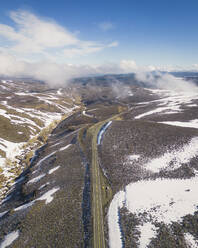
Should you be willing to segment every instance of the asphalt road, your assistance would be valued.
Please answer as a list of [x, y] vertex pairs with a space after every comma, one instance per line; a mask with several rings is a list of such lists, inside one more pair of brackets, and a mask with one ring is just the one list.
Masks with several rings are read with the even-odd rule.
[[93, 247], [96, 248], [103, 248], [105, 247], [104, 228], [103, 218], [102, 197], [101, 187], [100, 176], [100, 169], [98, 161], [97, 143], [98, 127], [93, 134], [92, 143], [92, 180], [93, 194], [92, 199], [93, 219], [93, 226], [94, 242]]
[[126, 111], [113, 116], [106, 120], [96, 124], [95, 125], [91, 127], [92, 131], [93, 138], [92, 139], [92, 203], [93, 223], [93, 237], [94, 235], [93, 244], [93, 248], [105, 248], [104, 223], [104, 219], [102, 203], [102, 191], [100, 177], [100, 168], [98, 160], [97, 140], [98, 134], [102, 126], [109, 121], [114, 120], [115, 120], [120, 117], [123, 113], [127, 112], [129, 111]]

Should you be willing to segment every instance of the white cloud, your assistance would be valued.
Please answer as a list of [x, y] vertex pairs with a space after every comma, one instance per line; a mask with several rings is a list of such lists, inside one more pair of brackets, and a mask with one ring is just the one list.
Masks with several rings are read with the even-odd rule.
[[67, 58], [78, 56], [82, 56], [87, 54], [94, 53], [109, 47], [114, 47], [118, 44], [115, 42], [108, 44], [102, 44], [98, 42], [94, 41], [84, 41], [77, 38], [76, 33], [73, 33], [64, 27], [51, 20], [41, 18], [29, 12], [25, 11], [15, 11], [10, 13], [10, 17], [14, 23], [14, 27], [2, 24], [0, 24], [0, 36], [4, 41], [4, 45], [0, 46], [0, 51], [6, 52], [17, 56], [21, 58], [30, 59], [30, 58], [45, 59], [43, 58], [54, 60], [54, 61], [63, 60]]
[[197, 86], [191, 81], [185, 81], [184, 79], [175, 77], [173, 75], [166, 73], [165, 74], [163, 73], [158, 72], [154, 73], [146, 71], [142, 71], [140, 70], [136, 72], [136, 79], [143, 82], [147, 83], [149, 87], [150, 86], [153, 87], [167, 90], [171, 90], [179, 92], [197, 92]]
[[107, 31], [113, 29], [114, 29], [114, 25], [110, 22], [102, 22], [100, 23], [99, 23], [98, 27], [103, 31]]
[[79, 77], [95, 75], [110, 74], [128, 73], [132, 72], [136, 73], [136, 78], [141, 81], [146, 82], [150, 86], [155, 86], [159, 88], [165, 89], [178, 90], [184, 91], [195, 90], [195, 86], [191, 82], [187, 82], [181, 79], [176, 78], [169, 74], [163, 74], [159, 73], [154, 75], [150, 70], [155, 68], [145, 67], [138, 67], [134, 60], [123, 60], [119, 63], [108, 63], [100, 65], [83, 65], [61, 64], [56, 63], [45, 60], [38, 62], [27, 62], [19, 60], [15, 57], [11, 55], [4, 53], [0, 53], [0, 76], [21, 77], [30, 77], [34, 79], [41, 80], [45, 81], [52, 86], [58, 86], [63, 85], [69, 82], [72, 78]]
[[194, 70], [197, 71], [198, 71], [198, 64], [194, 64], [193, 67]]
[[134, 72], [138, 70], [138, 68], [135, 61], [131, 60], [122, 60], [120, 63], [120, 67], [123, 71], [123, 72], [127, 73]]
[[83, 42], [82, 44], [77, 47], [71, 48], [67, 48], [63, 50], [64, 57], [65, 56], [71, 58], [78, 56], [82, 56], [87, 55], [91, 53], [95, 53], [100, 51], [108, 47], [115, 47], [117, 46], [117, 42], [114, 42], [107, 45], [103, 45], [92, 42]]
[[15, 57], [4, 53], [0, 53], [0, 76], [21, 77], [30, 77], [38, 80], [42, 80], [53, 86], [57, 86], [66, 84], [70, 79], [77, 77], [93, 75], [106, 74], [113, 74], [122, 73], [129, 72], [133, 72], [136, 67], [135, 62], [123, 60], [120, 64], [114, 64], [108, 63], [101, 65], [81, 65], [63, 64], [59, 64], [45, 60], [38, 62], [27, 62], [19, 60]]

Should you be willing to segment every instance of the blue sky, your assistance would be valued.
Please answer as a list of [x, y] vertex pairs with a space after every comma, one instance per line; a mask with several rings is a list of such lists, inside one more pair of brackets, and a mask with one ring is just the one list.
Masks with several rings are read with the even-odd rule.
[[[197, 13], [198, 7], [198, 0], [163, 0], [125, 0], [121, 1], [111, 0], [90, 1], [60, 0], [53, 1], [45, 0], [13, 0], [11, 1], [1, 1], [0, 6], [0, 25], [0, 51], [5, 55], [6, 53], [18, 59], [28, 61], [36, 61], [49, 60], [57, 63], [78, 64], [91, 64], [100, 65], [108, 63], [113, 63], [117, 64], [121, 61], [129, 61], [133, 62], [139, 66], [176, 66], [189, 68], [198, 63], [198, 17]], [[39, 33], [45, 35], [45, 24], [46, 26], [46, 36], [42, 41], [38, 40]], [[36, 26], [42, 26], [43, 23], [43, 30], [36, 30]], [[30, 24], [35, 16], [35, 26]], [[48, 28], [49, 23], [53, 23], [53, 27]], [[51, 43], [47, 44], [50, 39], [54, 40]], [[30, 34], [31, 30], [36, 33]], [[6, 29], [2, 33], [1, 29]], [[29, 22], [29, 26], [25, 24]], [[59, 40], [55, 39], [59, 36]], [[24, 26], [26, 29], [24, 33]]]

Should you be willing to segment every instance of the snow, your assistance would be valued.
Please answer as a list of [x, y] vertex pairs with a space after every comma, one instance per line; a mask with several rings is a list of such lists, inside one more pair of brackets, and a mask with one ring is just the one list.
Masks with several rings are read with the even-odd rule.
[[134, 94], [130, 91], [128, 91], [128, 96], [133, 96]]
[[196, 211], [197, 205], [197, 196], [198, 178], [194, 177], [190, 179], [160, 179], [144, 181], [140, 181], [135, 183], [129, 184], [126, 188], [126, 202], [128, 210], [131, 212], [139, 214], [146, 212], [150, 215], [151, 219], [159, 222], [163, 222], [169, 224], [173, 221], [181, 221], [182, 217], [188, 214], [192, 214]]
[[[63, 93], [62, 89], [58, 89], [62, 92], [48, 93], [33, 93], [27, 91], [23, 84], [15, 85], [14, 82], [11, 86], [8, 80], [3, 80], [2, 83], [3, 84], [7, 83], [0, 89], [5, 89], [9, 90], [13, 97], [11, 95], [7, 96], [2, 95], [2, 101], [0, 101], [2, 107], [0, 109], [0, 116], [7, 118], [11, 125], [13, 125], [17, 133], [22, 136], [24, 128], [28, 129], [29, 138], [35, 137], [36, 134], [45, 127], [46, 127], [54, 121], [56, 120], [60, 120], [63, 114], [72, 114], [72, 111], [78, 107], [73, 104], [69, 103], [65, 100], [66, 105], [62, 105], [64, 104], [63, 100], [60, 105], [57, 100], [60, 99], [59, 93]], [[5, 154], [5, 158], [2, 156], [0, 156], [0, 166], [3, 170], [2, 174], [5, 178], [4, 183], [0, 191], [0, 199], [5, 194], [8, 189], [7, 187], [8, 183], [12, 187], [12, 182], [16, 177], [15, 172], [12, 171], [13, 166], [9, 167], [6, 164], [6, 158], [10, 159], [12, 162], [16, 162], [17, 166], [21, 166], [18, 164], [19, 160], [15, 157], [24, 153], [24, 150], [22, 146], [27, 143], [17, 143], [11, 142], [5, 139], [0, 138], [0, 148]], [[49, 104], [58, 108], [58, 111], [52, 112], [48, 112], [45, 110], [41, 110], [33, 108], [23, 107], [18, 107], [14, 106], [14, 102], [10, 102], [8, 99], [14, 98], [20, 99], [21, 102], [25, 101], [31, 97], [35, 101], [40, 101], [49, 105]], [[45, 158], [37, 164], [43, 163], [42, 162]], [[21, 114], [25, 114], [22, 118]], [[38, 119], [41, 122], [37, 122]]]
[[[34, 127], [38, 128], [40, 131], [41, 127], [41, 126], [38, 125], [33, 121], [27, 118], [18, 116], [13, 116], [16, 117], [18, 120], [15, 119], [14, 121], [12, 118], [11, 123], [12, 124], [20, 124], [24, 125], [25, 124], [32, 125]], [[35, 131], [37, 131], [36, 128]]]
[[[189, 179], [158, 179], [154, 180], [140, 181], [127, 185], [125, 192], [121, 191], [116, 194], [111, 202], [108, 214], [109, 236], [110, 247], [114, 247], [118, 248], [121, 247], [120, 232], [118, 222], [117, 211], [118, 207], [122, 207], [124, 202], [126, 202], [126, 206], [129, 211], [137, 216], [142, 216], [146, 214], [148, 223], [152, 223], [154, 221], [158, 222], [162, 222], [166, 224], [170, 224], [174, 221], [179, 223], [184, 215], [193, 214], [197, 209], [197, 197], [198, 177], [194, 177]], [[149, 230], [145, 227], [148, 233], [144, 239], [147, 240], [151, 238], [151, 233], [153, 230], [153, 236], [155, 231], [153, 227]]]
[[2, 89], [7, 90], [8, 90], [8, 88], [2, 85], [0, 85]]
[[42, 162], [49, 158], [57, 152], [55, 151], [51, 153], [46, 156], [39, 161], [36, 165], [36, 167], [41, 165]]
[[43, 188], [51, 183], [48, 182], [44, 184], [39, 187], [39, 190], [43, 189]]
[[45, 200], [45, 204], [46, 204], [50, 203], [53, 199], [53, 196], [51, 196], [61, 188], [58, 187], [56, 187], [52, 189], [47, 192], [37, 199], [35, 200]]
[[177, 150], [174, 150], [170, 152], [165, 153], [164, 155], [158, 158], [156, 158], [152, 160], [145, 165], [144, 165], [146, 169], [151, 171], [155, 173], [156, 172], [158, 172], [163, 169], [172, 170], [179, 168], [182, 164], [183, 163], [188, 163], [194, 157], [198, 156], [198, 137], [194, 137], [196, 138], [192, 138], [190, 142]]
[[197, 104], [190, 104], [186, 105], [189, 107], [197, 107]]
[[161, 107], [147, 112], [139, 115], [135, 117], [135, 119], [139, 119], [146, 116], [158, 113], [162, 113], [163, 111], [163, 114], [171, 114], [169, 113], [173, 114], [174, 112], [174, 114], [179, 112], [181, 111], [178, 106], [174, 106], [170, 107], [169, 106], [165, 107]]
[[17, 184], [23, 181], [24, 180], [26, 179], [24, 178], [26, 177], [22, 176], [16, 180], [15, 179], [15, 183], [13, 184]]
[[63, 141], [50, 145], [51, 148], [59, 145], [63, 143], [64, 141], [63, 139]]
[[[60, 113], [56, 113], [44, 112], [37, 110], [29, 108], [23, 108], [20, 110], [26, 113], [26, 114], [30, 116], [30, 118], [37, 118], [37, 120], [39, 116], [39, 120], [43, 122], [44, 126], [46, 127], [52, 122], [55, 120], [59, 120], [60, 119], [62, 115]], [[69, 110], [68, 112], [70, 112]], [[65, 111], [64, 112], [65, 114]]]
[[[61, 188], [58, 187], [56, 187], [52, 189], [43, 194], [42, 196], [28, 203], [22, 205], [14, 209], [14, 211], [24, 210], [25, 209], [31, 206], [37, 201], [42, 200], [40, 201], [45, 200], [45, 204], [46, 204], [50, 203], [53, 199], [53, 196], [51, 196]], [[40, 187], [39, 189], [41, 189], [48, 184], [50, 183], [46, 183], [46, 184]]]
[[1, 218], [7, 213], [9, 212], [7, 211], [2, 212], [0, 214], [0, 218]]
[[82, 112], [84, 116], [92, 118], [93, 116], [86, 113], [85, 109], [83, 112]]
[[17, 230], [18, 231], [14, 231], [6, 235], [3, 241], [0, 245], [0, 248], [5, 248], [12, 244], [14, 241], [15, 240], [19, 237], [19, 231]]
[[98, 133], [97, 144], [100, 145], [101, 143], [102, 137], [105, 132], [107, 129], [112, 123], [112, 121], [110, 121], [106, 123], [100, 130], [99, 135]]
[[[139, 115], [135, 117], [135, 119], [139, 119], [146, 116], [154, 114], [163, 112], [163, 114], [168, 113], [168, 111], [170, 111], [170, 108], [168, 107], [162, 107], [155, 109], [151, 111], [149, 111], [145, 113]], [[173, 113], [176, 113], [180, 111], [177, 106], [176, 108], [175, 106], [174, 110], [175, 112]], [[171, 108], [172, 111], [174, 109], [172, 108]]]
[[[7, 110], [8, 109], [14, 110], [19, 113], [23, 113], [25, 112], [21, 109], [13, 107], [9, 105], [3, 101], [2, 100], [2, 105], [6, 106]], [[11, 97], [7, 97], [7, 99], [11, 99]]]
[[62, 88], [60, 88], [57, 92], [58, 95], [62, 95], [62, 91], [61, 93]]
[[4, 115], [3, 116], [8, 118], [9, 120], [10, 118], [7, 114], [6, 116], [7, 111], [3, 109], [0, 109], [0, 115]]
[[188, 122], [172, 121], [158, 122], [161, 123], [169, 125], [184, 127], [193, 128], [198, 128], [198, 119], [194, 119], [196, 120], [192, 120]]
[[129, 162], [130, 161], [138, 160], [140, 157], [140, 155], [129, 155], [128, 158]]
[[51, 174], [55, 171], [61, 167], [59, 166], [58, 166], [54, 168], [50, 170], [49, 170], [48, 174]]
[[17, 143], [11, 142], [4, 139], [0, 138], [0, 149], [4, 151], [6, 153], [6, 157], [11, 159], [15, 159], [13, 158], [18, 154], [21, 149], [21, 147], [24, 143], [25, 142]]
[[194, 169], [193, 170], [193, 174], [194, 172], [195, 176], [198, 176], [198, 170]]
[[9, 200], [10, 198], [11, 200], [12, 194], [11, 194], [9, 195], [0, 202], [0, 205]]
[[12, 177], [13, 174], [10, 171], [9, 173], [10, 168], [6, 163], [6, 159], [7, 158], [11, 160], [11, 161], [15, 161], [14, 160], [16, 156], [21, 154], [22, 150], [21, 147], [22, 147], [24, 143], [23, 142], [19, 143], [16, 143], [8, 141], [4, 139], [0, 138], [0, 149], [6, 153], [6, 156], [7, 157], [5, 158], [0, 156], [0, 168], [2, 168], [3, 172], [2, 174], [6, 177]]
[[108, 218], [109, 236], [109, 244], [111, 248], [122, 248], [122, 244], [120, 227], [118, 221], [119, 221], [118, 216], [118, 208], [123, 205], [124, 198], [125, 196], [124, 191], [119, 191], [114, 197], [110, 205], [108, 213]]
[[14, 209], [14, 211], [18, 211], [23, 210], [33, 205], [35, 201], [36, 200], [32, 201], [28, 203], [22, 205]]
[[147, 223], [143, 223], [143, 225], [141, 226], [139, 226], [139, 230], [141, 234], [140, 238], [139, 239], [139, 243], [140, 243], [139, 247], [142, 248], [146, 248], [149, 244], [152, 238], [154, 238], [156, 235], [156, 228], [152, 223], [148, 222]]
[[[33, 120], [32, 122], [31, 118], [39, 118], [44, 123], [45, 127], [49, 125], [52, 121], [56, 120], [60, 120], [63, 113], [65, 114], [70, 112], [75, 108], [69, 108], [61, 105], [53, 101], [59, 99], [58, 97], [52, 96], [48, 94], [47, 95], [43, 94], [38, 95], [34, 93], [15, 92], [17, 93], [14, 94], [21, 96], [31, 96], [36, 98], [43, 102], [45, 102], [48, 104], [53, 105], [59, 109], [61, 113], [57, 113], [53, 112], [54, 113], [48, 112], [44, 112], [37, 110], [29, 108], [16, 108], [12, 106], [8, 105], [6, 101], [2, 101], [2, 104], [8, 109], [10, 109], [20, 113], [24, 113], [30, 116], [30, 119], [24, 118], [20, 118], [20, 116], [15, 116], [19, 118], [19, 121], [15, 120], [11, 120], [13, 124], [21, 124], [21, 125], [25, 123], [30, 124], [37, 127], [41, 129]], [[10, 119], [11, 115], [5, 113], [4, 116]]]
[[15, 95], [23, 96], [27, 96], [31, 93], [20, 92], [16, 92]]
[[37, 182], [47, 174], [42, 174], [34, 178], [29, 181], [28, 180], [28, 184], [36, 183]]
[[[162, 114], [169, 114], [178, 113], [182, 111], [182, 106], [185, 105], [189, 107], [193, 104], [193, 108], [194, 106], [193, 101], [196, 99], [198, 99], [198, 95], [197, 92], [181, 92], [177, 93], [173, 91], [161, 90], [156, 90], [146, 89], [148, 90], [155, 94], [157, 94], [161, 96], [162, 98], [158, 100], [150, 101], [151, 104], [152, 103], [156, 103], [158, 104], [156, 108], [152, 110], [145, 113], [143, 113], [135, 117], [135, 119], [139, 119], [144, 117], [146, 116], [150, 116], [150, 115], [159, 113]], [[146, 103], [141, 103], [141, 104], [145, 104]], [[149, 103], [149, 102], [147, 103], [148, 105]]]
[[61, 151], [65, 150], [71, 146], [71, 144], [69, 144], [59, 149], [59, 151]]
[[7, 81], [5, 80], [1, 80], [2, 83], [7, 83]]
[[[181, 222], [183, 217], [189, 214], [194, 214], [198, 206], [197, 198], [198, 178], [198, 174], [196, 170], [194, 170], [195, 176], [189, 179], [163, 179], [159, 178], [155, 180], [144, 180], [132, 183], [126, 186], [124, 191], [118, 192], [114, 197], [110, 205], [108, 213], [109, 239], [110, 248], [121, 248], [122, 244], [120, 227], [118, 223], [118, 209], [124, 206], [132, 213], [139, 217], [142, 223], [138, 227], [141, 233], [140, 239], [139, 240], [141, 248], [146, 247], [149, 243], [151, 238], [156, 236], [156, 229], [152, 222], [162, 222], [168, 225], [174, 222]], [[194, 137], [187, 143], [175, 150], [166, 153], [161, 157], [153, 159], [143, 166], [148, 170], [154, 172], [158, 172], [162, 169], [171, 170], [179, 168], [184, 163], [189, 163], [192, 158], [198, 156], [198, 137]], [[134, 158], [138, 158], [137, 155], [130, 155]]]
[[198, 241], [196, 240], [195, 239], [192, 235], [193, 234], [187, 233], [184, 234], [184, 235], [186, 242], [189, 247], [190, 248], [198, 248]]

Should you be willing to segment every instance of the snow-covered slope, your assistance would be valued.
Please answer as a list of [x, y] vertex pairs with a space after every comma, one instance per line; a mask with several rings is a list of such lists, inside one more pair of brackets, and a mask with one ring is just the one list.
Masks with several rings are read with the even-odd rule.
[[[71, 89], [50, 89], [47, 85], [36, 82], [28, 82], [8, 80], [0, 80], [0, 180], [0, 198], [14, 182], [15, 177], [20, 173], [22, 168], [25, 164], [20, 164], [21, 159], [23, 158], [32, 150], [31, 155], [36, 147], [44, 142], [44, 140], [50, 126], [60, 120], [63, 116], [67, 116], [72, 113], [72, 111], [78, 107], [75, 104], [75, 99], [72, 93]], [[39, 134], [42, 134], [38, 140], [36, 140]]]
[[[197, 199], [198, 177], [197, 163], [198, 155], [198, 135], [184, 142], [182, 136], [182, 131], [187, 137], [188, 130], [192, 128], [198, 129], [198, 92], [178, 92], [163, 90], [154, 90], [148, 89], [149, 93], [158, 95], [160, 99], [147, 102], [138, 103], [139, 113], [132, 117], [136, 120], [141, 120], [151, 125], [163, 123], [165, 131], [167, 126], [173, 126], [174, 130], [179, 132], [181, 135], [174, 141], [173, 145], [169, 144], [166, 149], [163, 146], [163, 133], [158, 132], [158, 138], [162, 142], [154, 149], [161, 151], [162, 155], [154, 157], [151, 153], [151, 159], [143, 154], [139, 155], [127, 155], [123, 167], [136, 165], [136, 169], [139, 167], [142, 174], [138, 180], [125, 185], [124, 189], [116, 193], [110, 205], [108, 215], [109, 239], [110, 248], [129, 247], [124, 245], [127, 239], [136, 244], [136, 247], [144, 248], [149, 247], [176, 247], [173, 244], [178, 237], [174, 232], [174, 224], [181, 231], [180, 236], [181, 247], [198, 247], [198, 242], [196, 232], [189, 233], [190, 228], [182, 228], [187, 225], [185, 221], [190, 216], [197, 221], [197, 213], [198, 203]], [[170, 235], [173, 243], [167, 243], [171, 241], [166, 237], [163, 245], [160, 241], [166, 229], [166, 236]], [[152, 146], [152, 141], [154, 144], [154, 135], [152, 140], [150, 138], [148, 144], [144, 142], [144, 146]], [[166, 133], [170, 141], [174, 137], [174, 133]], [[123, 231], [123, 228], [128, 228], [128, 233]], [[135, 169], [131, 169], [131, 173], [136, 173]], [[138, 135], [142, 132], [140, 126]], [[137, 136], [134, 142], [138, 142]], [[123, 225], [123, 218], [126, 222]], [[197, 130], [193, 130], [195, 135]], [[131, 236], [127, 236], [129, 232]], [[132, 142], [131, 146], [134, 148]]]

